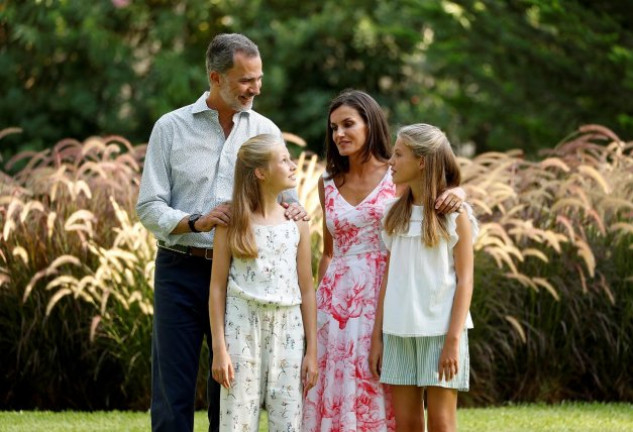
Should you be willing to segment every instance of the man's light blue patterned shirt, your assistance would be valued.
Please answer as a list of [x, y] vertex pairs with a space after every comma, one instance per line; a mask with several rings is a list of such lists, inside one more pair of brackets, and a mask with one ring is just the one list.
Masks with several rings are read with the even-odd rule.
[[[234, 169], [238, 150], [245, 141], [258, 134], [269, 133], [282, 137], [280, 130], [272, 121], [252, 110], [235, 113], [233, 117], [234, 124], [230, 135], [226, 138], [219, 122], [217, 111], [210, 109], [205, 102], [210, 93], [206, 92], [194, 103], [163, 115], [154, 125], [148, 145], [136, 209], [141, 223], [159, 239], [170, 245], [176, 244], [206, 248], [212, 248], [214, 232], [169, 235], [183, 218], [192, 213], [206, 214], [217, 205], [231, 200], [233, 188]], [[288, 201], [296, 201], [296, 191]]]

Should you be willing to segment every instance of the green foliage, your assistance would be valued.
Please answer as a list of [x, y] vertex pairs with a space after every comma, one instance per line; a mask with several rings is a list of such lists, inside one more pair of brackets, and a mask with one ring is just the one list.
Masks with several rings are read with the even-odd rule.
[[50, 0], [24, 3], [10, 0], [0, 7], [0, 91], [3, 99], [0, 108], [1, 127], [18, 126], [24, 130], [24, 136], [8, 138], [4, 144], [15, 151], [21, 143], [28, 143], [28, 148], [40, 150], [67, 136], [84, 138], [91, 135], [116, 133], [130, 136], [136, 141], [147, 139], [152, 124], [163, 113], [191, 101], [191, 94], [200, 93], [207, 87], [204, 69], [204, 51], [210, 35], [199, 28], [210, 15], [201, 1], [186, 10], [184, 3], [158, 1], [130, 2], [126, 8], [116, 8], [110, 1], [86, 2], [67, 0]]
[[421, 49], [414, 64], [428, 76], [427, 84], [420, 87], [420, 95], [438, 101], [438, 106], [418, 109], [419, 115], [430, 118], [430, 122], [449, 126], [456, 142], [475, 141], [479, 151], [520, 148], [531, 154], [555, 140], [566, 130], [574, 130], [583, 124], [594, 123], [606, 125], [618, 133], [627, 136], [633, 133], [633, 103], [627, 95], [633, 87], [633, 34], [630, 27], [630, 3], [617, 1], [586, 2], [577, 0], [565, 1], [525, 0], [510, 2], [490, 0], [459, 0], [436, 2], [421, 2], [414, 12], [429, 19], [427, 30], [434, 41], [425, 49]]
[[521, 148], [531, 155], [582, 123], [602, 123], [623, 136], [633, 135], [633, 103], [628, 95], [633, 88], [633, 31], [630, 27], [630, 4], [614, 0], [601, 2], [526, 0], [508, 2], [473, 0], [422, 2], [409, 0], [385, 1], [327, 0], [320, 2], [299, 2], [286, 0], [130, 1], [122, 7], [114, 7], [115, 1], [85, 2], [66, 0], [23, 2], [8, 0], [0, 8], [0, 127], [22, 127], [24, 135], [5, 138], [2, 153], [6, 158], [21, 149], [43, 149], [68, 136], [81, 139], [96, 134], [122, 134], [134, 142], [146, 142], [155, 119], [168, 111], [193, 102], [208, 86], [203, 60], [208, 42], [218, 32], [244, 32], [260, 45], [264, 62], [265, 84], [256, 108], [277, 122], [282, 129], [303, 136], [312, 150], [321, 153], [328, 101], [347, 86], [369, 91], [383, 105], [393, 126], [421, 121], [436, 124], [449, 132], [455, 144], [474, 142], [479, 151]]
[[[246, 28], [265, 54], [264, 60], [267, 71], [265, 92], [273, 94], [260, 104], [263, 111], [271, 114], [282, 129], [298, 133], [306, 139], [313, 150], [320, 151], [327, 120], [326, 115], [329, 102], [339, 91], [351, 87], [368, 90], [388, 109], [395, 102], [407, 96], [404, 80], [405, 74], [403, 67], [407, 55], [419, 40], [419, 36], [414, 29], [420, 26], [420, 21], [399, 22], [404, 16], [397, 3], [374, 1], [359, 2], [352, 0], [318, 3], [277, 0], [272, 7], [264, 2], [249, 7], [251, 14], [240, 14], [238, 5], [226, 12], [235, 18], [233, 29]], [[262, 22], [270, 22], [269, 26], [257, 25]]]

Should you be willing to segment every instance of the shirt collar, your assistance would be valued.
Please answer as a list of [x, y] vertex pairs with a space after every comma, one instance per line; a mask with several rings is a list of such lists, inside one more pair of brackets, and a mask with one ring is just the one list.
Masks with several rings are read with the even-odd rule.
[[[206, 111], [211, 111], [217, 115], [217, 111], [208, 107], [206, 101], [209, 96], [210, 91], [206, 91], [199, 97], [192, 107], [192, 114], [195, 114]], [[247, 110], [246, 111], [242, 111], [235, 113], [239, 115], [244, 114], [250, 115], [252, 110]]]

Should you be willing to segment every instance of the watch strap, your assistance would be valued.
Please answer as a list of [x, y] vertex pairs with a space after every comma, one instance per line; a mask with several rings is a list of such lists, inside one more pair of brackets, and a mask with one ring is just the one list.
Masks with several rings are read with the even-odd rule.
[[188, 223], [189, 227], [191, 232], [195, 233], [199, 233], [200, 231], [195, 228], [195, 222], [202, 216], [199, 214], [193, 214], [189, 216]]

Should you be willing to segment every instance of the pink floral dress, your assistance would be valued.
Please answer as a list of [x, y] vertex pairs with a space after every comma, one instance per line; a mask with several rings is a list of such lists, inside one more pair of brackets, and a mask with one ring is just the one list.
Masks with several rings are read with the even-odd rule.
[[372, 431], [395, 431], [395, 422], [389, 396], [379, 381], [373, 378], [369, 370], [368, 360], [378, 295], [386, 263], [386, 249], [381, 239], [381, 221], [386, 201], [395, 196], [395, 187], [391, 179], [391, 175], [388, 170], [380, 183], [361, 203], [354, 207], [343, 198], [332, 180], [324, 180], [325, 210], [328, 229], [333, 238], [334, 246], [333, 257], [317, 291], [317, 334], [319, 377], [317, 385], [308, 392], [304, 405], [304, 431], [316, 432], [333, 431]]

